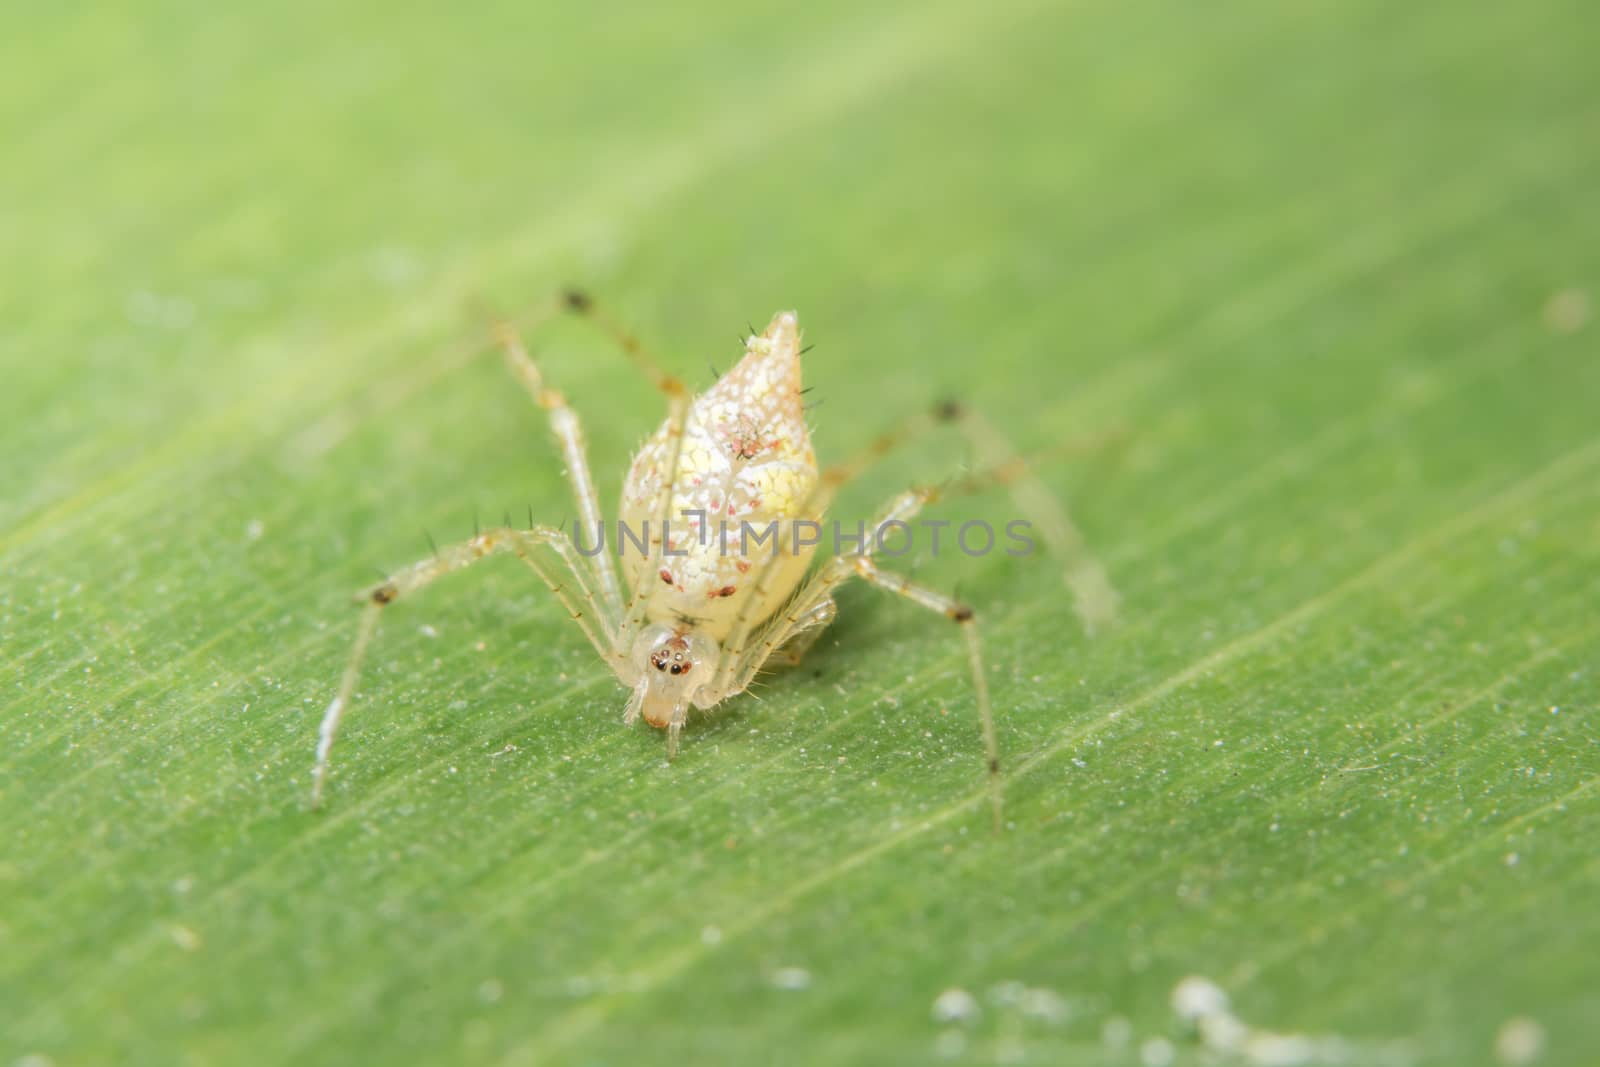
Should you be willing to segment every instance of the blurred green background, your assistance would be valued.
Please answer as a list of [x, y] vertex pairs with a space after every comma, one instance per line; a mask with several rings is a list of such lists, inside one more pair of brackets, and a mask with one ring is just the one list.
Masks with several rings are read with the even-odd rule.
[[[1215, 980], [1254, 1032], [1321, 1036], [1281, 1062], [1588, 1064], [1600, 1057], [1600, 744], [1595, 695], [1600, 575], [1598, 15], [1587, 3], [998, 3], [635, 6], [13, 5], [0, 18], [0, 828], [0, 1064], [1270, 1063], [1264, 1043], [1208, 1051], [1168, 1005], [1185, 974]], [[523, 312], [569, 281], [587, 286], [698, 385], [734, 358], [745, 323], [796, 306], [808, 331], [818, 450], [836, 460], [941, 396], [964, 396], [1030, 449], [1111, 432], [1120, 442], [1046, 468], [1124, 597], [1120, 624], [1086, 638], [1050, 560], [921, 558], [906, 565], [979, 606], [1010, 777], [1007, 832], [989, 834], [971, 692], [951, 628], [869, 589], [854, 589], [807, 665], [692, 726], [672, 767], [655, 732], [619, 726], [623, 696], [536, 585], [509, 562], [441, 584], [388, 616], [342, 744], [327, 811], [303, 810], [315, 729], [354, 633], [350, 592], [486, 517], [571, 514], [543, 421], [483, 342], [485, 305]], [[536, 340], [548, 373], [583, 411], [605, 500], [660, 411], [655, 394], [589, 331], [559, 323]], [[871, 474], [839, 506], [843, 518], [961, 466], [964, 448], [942, 441]], [[1006, 517], [1004, 496], [959, 502], [939, 517]]]

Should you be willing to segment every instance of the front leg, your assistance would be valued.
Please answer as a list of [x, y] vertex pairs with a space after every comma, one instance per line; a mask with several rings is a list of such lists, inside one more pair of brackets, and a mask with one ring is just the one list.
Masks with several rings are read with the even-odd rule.
[[[588, 536], [601, 538], [604, 524], [599, 498], [588, 460], [580, 420], [561, 392], [548, 385], [539, 366], [508, 322], [495, 330], [510, 369], [549, 418], [551, 428], [560, 449], [579, 515], [579, 521]], [[669, 418], [680, 430], [689, 395], [681, 382], [661, 369], [655, 357], [636, 338], [600, 312], [591, 297], [579, 290], [567, 290], [559, 296], [560, 307], [589, 321], [604, 333], [668, 400]], [[599, 593], [613, 616], [632, 615], [637, 623], [642, 620], [642, 605], [636, 600], [626, 612], [615, 560], [603, 549], [590, 555], [587, 563], [599, 585]]]
[[790, 666], [798, 666], [812, 646], [836, 617], [837, 607], [833, 599], [827, 599], [818, 604], [803, 618], [799, 620], [793, 635], [773, 653], [773, 657], [780, 657]]
[[534, 527], [526, 531], [504, 527], [487, 530], [468, 541], [445, 547], [434, 556], [405, 568], [360, 594], [366, 605], [359, 623], [357, 638], [334, 699], [330, 703], [320, 724], [311, 802], [313, 807], [321, 803], [332, 745], [359, 678], [360, 668], [382, 610], [397, 600], [414, 593], [442, 577], [501, 551], [516, 554], [542, 579], [613, 671], [626, 682], [626, 650], [617, 647], [618, 620], [591, 587], [578, 551], [562, 531], [549, 527]]
[[561, 392], [548, 386], [538, 365], [508, 325], [498, 329], [499, 340], [510, 368], [538, 405], [547, 413], [552, 431], [561, 450], [565, 473], [578, 508], [579, 524], [585, 536], [595, 537], [597, 550], [586, 564], [598, 583], [598, 593], [611, 615], [621, 617], [622, 595], [614, 561], [603, 549], [604, 520], [589, 463], [580, 419]]
[[1001, 830], [1002, 824], [1003, 784], [1001, 777], [997, 738], [975, 613], [970, 606], [944, 594], [913, 582], [897, 573], [880, 570], [874, 560], [867, 556], [855, 556], [852, 561], [855, 574], [876, 587], [887, 590], [941, 615], [959, 625], [965, 642], [988, 764], [991, 804], [995, 831]]
[[1002, 827], [1003, 789], [996, 732], [975, 613], [969, 605], [893, 572], [881, 570], [869, 554], [857, 553], [831, 559], [796, 596], [787, 609], [768, 623], [738, 660], [727, 689], [709, 694], [702, 706], [709, 706], [745, 690], [775, 656], [797, 640], [810, 644], [834, 616], [833, 591], [854, 576], [941, 615], [960, 626], [965, 643], [987, 759], [992, 815], [996, 831]]

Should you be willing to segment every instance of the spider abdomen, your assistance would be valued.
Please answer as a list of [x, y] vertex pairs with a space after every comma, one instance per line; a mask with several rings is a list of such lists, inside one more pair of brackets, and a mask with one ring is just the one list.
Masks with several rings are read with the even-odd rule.
[[[776, 315], [764, 333], [747, 338], [745, 356], [709, 390], [693, 399], [680, 448], [674, 448], [669, 418], [634, 457], [624, 486], [620, 526], [614, 549], [622, 554], [624, 574], [635, 591], [648, 590], [647, 616], [655, 621], [690, 621], [715, 640], [725, 637], [752, 595], [761, 597], [749, 610], [752, 621], [766, 619], [794, 591], [815, 549], [816, 531], [796, 522], [818, 517], [802, 514], [817, 485], [818, 470], [802, 408], [799, 329], [793, 312]], [[663, 479], [671, 477], [671, 497], [665, 523], [652, 509], [658, 508]], [[650, 543], [666, 535], [659, 566], [649, 567]]]

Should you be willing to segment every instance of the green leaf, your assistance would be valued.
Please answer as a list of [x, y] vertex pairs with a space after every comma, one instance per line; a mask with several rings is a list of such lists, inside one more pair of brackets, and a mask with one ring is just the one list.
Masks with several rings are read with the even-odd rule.
[[[1595, 668], [1600, 647], [1599, 109], [1593, 7], [1570, 0], [1515, 5], [1002, 3], [998, 4], [564, 7], [106, 5], [3, 15], [0, 315], [0, 1063], [126, 1063], [1592, 1063], [1600, 1047], [1600, 741]], [[657, 732], [619, 725], [624, 696], [550, 597], [513, 561], [483, 564], [387, 611], [341, 741], [325, 810], [306, 809], [315, 732], [354, 638], [353, 590], [504, 513], [555, 522], [573, 515], [544, 420], [483, 341], [487, 307], [526, 314], [566, 282], [583, 285], [698, 386], [734, 359], [745, 323], [796, 306], [807, 329], [817, 448], [831, 462], [950, 395], [986, 413], [1027, 451], [1098, 439], [1043, 469], [1123, 598], [1118, 623], [1085, 634], [1056, 560], [918, 553], [902, 566], [978, 607], [1007, 774], [1006, 831], [990, 833], [974, 699], [955, 628], [864, 586], [843, 593], [840, 618], [804, 664], [692, 724], [672, 765]], [[549, 377], [581, 410], [608, 507], [631, 451], [662, 417], [652, 388], [594, 331], [560, 321], [532, 339]], [[871, 471], [840, 500], [841, 519], [962, 469], [966, 448], [942, 438]], [[1215, 982], [1231, 1006], [1189, 1027], [1170, 1001], [1186, 975]], [[948, 501], [937, 518], [1011, 518], [1005, 493]]]

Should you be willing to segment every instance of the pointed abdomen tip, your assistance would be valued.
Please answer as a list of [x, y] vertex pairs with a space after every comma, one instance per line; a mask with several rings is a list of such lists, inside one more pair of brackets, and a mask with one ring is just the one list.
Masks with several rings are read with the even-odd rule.
[[778, 348], [785, 348], [795, 343], [799, 337], [798, 316], [794, 311], [783, 311], [774, 315], [764, 334], [764, 338]]

